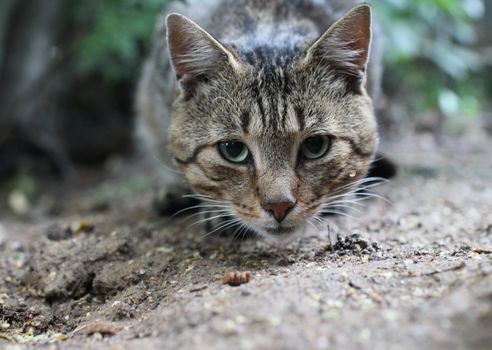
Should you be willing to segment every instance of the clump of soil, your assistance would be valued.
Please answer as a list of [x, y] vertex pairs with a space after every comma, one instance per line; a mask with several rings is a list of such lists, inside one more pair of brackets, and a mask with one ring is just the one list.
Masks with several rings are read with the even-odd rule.
[[[128, 244], [128, 238], [116, 235], [111, 235], [107, 237], [90, 236], [79, 240], [42, 241], [36, 246], [31, 248], [28, 264], [28, 268], [23, 279], [24, 284], [34, 289], [37, 295], [43, 297], [49, 302], [79, 298], [92, 291], [99, 295], [113, 294], [124, 285], [137, 283], [139, 279], [136, 271], [125, 271], [123, 276], [118, 268], [120, 263], [126, 263], [131, 258], [132, 254]], [[112, 267], [112, 273], [107, 273], [107, 267]]]
[[337, 239], [334, 245], [332, 246], [333, 250], [337, 252], [337, 254], [341, 256], [349, 254], [358, 255], [370, 255], [381, 250], [376, 242], [370, 242], [362, 237], [360, 234], [352, 234], [347, 236], [343, 236], [337, 233]]

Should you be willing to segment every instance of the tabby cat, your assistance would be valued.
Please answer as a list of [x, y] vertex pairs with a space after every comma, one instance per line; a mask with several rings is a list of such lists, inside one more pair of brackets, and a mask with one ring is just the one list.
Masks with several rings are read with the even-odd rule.
[[[145, 65], [138, 89], [137, 106], [139, 116], [138, 133], [156, 164], [175, 164], [180, 172], [167, 172], [163, 177], [167, 190], [172, 192], [182, 188], [182, 178], [202, 202], [201, 206], [213, 218], [224, 218], [211, 232], [222, 229], [249, 230], [263, 236], [278, 238], [300, 233], [310, 224], [321, 222], [323, 214], [337, 212], [346, 206], [345, 195], [364, 183], [378, 144], [377, 126], [371, 96], [377, 99], [380, 74], [380, 53], [378, 36], [373, 29], [370, 5], [350, 1], [308, 0], [192, 0], [173, 3], [157, 24], [153, 50]], [[168, 207], [178, 205], [171, 200]]]

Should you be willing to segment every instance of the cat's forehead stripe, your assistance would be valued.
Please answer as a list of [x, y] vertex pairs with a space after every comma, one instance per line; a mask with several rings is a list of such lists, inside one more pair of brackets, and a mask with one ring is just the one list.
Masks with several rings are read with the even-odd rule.
[[266, 124], [266, 117], [265, 110], [262, 99], [259, 87], [257, 82], [252, 83], [252, 94], [256, 104], [258, 112], [259, 112], [261, 118], [262, 124], [264, 127]]
[[244, 111], [241, 115], [241, 127], [244, 133], [247, 134], [249, 133], [250, 117], [250, 112], [248, 111]]
[[260, 61], [263, 65], [257, 68], [251, 87], [252, 95], [253, 95], [258, 113], [255, 113], [253, 117], [259, 115], [261, 126], [260, 133], [283, 132], [295, 130], [299, 131], [301, 123], [295, 121], [295, 115], [291, 116], [293, 108], [290, 108], [292, 104], [291, 99], [291, 93], [292, 91], [289, 76], [283, 64], [279, 66], [275, 66], [281, 59], [277, 57], [275, 64], [271, 66], [267, 64], [265, 66], [265, 61]]
[[305, 125], [305, 119], [304, 110], [303, 108], [299, 106], [295, 106], [294, 109], [295, 115], [297, 119], [298, 125], [300, 131], [304, 131]]

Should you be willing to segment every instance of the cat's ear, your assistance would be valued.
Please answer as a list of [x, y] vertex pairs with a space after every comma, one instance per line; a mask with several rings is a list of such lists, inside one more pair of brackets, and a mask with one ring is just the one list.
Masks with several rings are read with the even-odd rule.
[[369, 56], [371, 40], [371, 23], [372, 21], [371, 8], [368, 4], [362, 4], [353, 8], [344, 16], [332, 25], [320, 38], [316, 40], [308, 50], [304, 60], [304, 64], [312, 64], [324, 66], [343, 75], [360, 86], [363, 83]]
[[167, 36], [168, 46], [172, 64], [178, 79], [181, 83], [187, 86], [195, 84], [202, 79], [220, 72], [228, 66], [238, 70], [239, 65], [238, 61], [234, 58], [233, 54], [203, 29], [191, 20], [179, 14], [170, 14], [167, 18]]

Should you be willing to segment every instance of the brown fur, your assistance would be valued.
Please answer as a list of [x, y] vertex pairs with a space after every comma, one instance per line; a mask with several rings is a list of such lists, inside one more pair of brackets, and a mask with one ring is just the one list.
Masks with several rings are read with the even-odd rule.
[[[266, 2], [257, 0], [225, 1], [203, 1], [209, 12], [201, 27], [184, 17], [173, 15], [167, 19], [170, 59], [162, 52], [167, 48], [163, 39], [164, 26], [162, 20], [158, 26], [154, 51], [145, 67], [138, 93], [139, 129], [149, 151], [166, 162], [169, 152], [189, 185], [195, 192], [226, 205], [228, 213], [249, 229], [266, 236], [297, 232], [313, 217], [320, 214], [324, 203], [331, 201], [330, 196], [340, 193], [342, 187], [361, 179], [366, 175], [376, 149], [378, 141], [372, 102], [365, 88], [369, 40], [370, 15], [368, 6], [358, 6], [336, 23], [335, 13], [341, 9], [336, 1], [300, 1], [275, 0]], [[314, 135], [328, 135], [332, 141], [331, 149], [325, 157], [312, 161], [300, 162], [299, 151], [304, 139]], [[240, 165], [228, 162], [218, 152], [217, 143], [227, 140], [237, 140], [246, 144], [253, 156], [252, 164]], [[297, 203], [279, 225], [262, 206], [265, 201], [291, 200]], [[177, 87], [171, 109], [172, 91], [169, 81]], [[192, 3], [182, 11], [189, 12], [199, 5]], [[175, 176], [165, 181], [178, 181]], [[170, 152], [164, 147], [168, 142]]]

